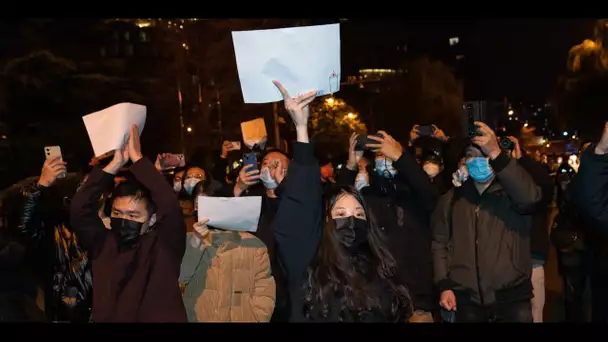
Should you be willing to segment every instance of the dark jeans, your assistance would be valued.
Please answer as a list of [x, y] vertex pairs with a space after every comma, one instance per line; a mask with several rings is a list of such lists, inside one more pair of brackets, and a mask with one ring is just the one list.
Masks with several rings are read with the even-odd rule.
[[564, 284], [565, 318], [566, 322], [582, 323], [587, 321], [587, 308], [585, 304], [585, 292], [589, 279], [589, 271], [581, 267], [570, 266], [568, 267], [563, 267], [562, 273]]
[[498, 303], [486, 306], [477, 305], [468, 303], [464, 305], [457, 304], [457, 310], [455, 319], [456, 323], [533, 323], [531, 304], [530, 300], [526, 300], [524, 301], [520, 301], [508, 303]]

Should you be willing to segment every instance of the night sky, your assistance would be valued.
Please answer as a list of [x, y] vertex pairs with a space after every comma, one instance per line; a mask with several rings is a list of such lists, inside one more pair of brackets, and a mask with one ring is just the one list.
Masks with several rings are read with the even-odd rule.
[[355, 26], [361, 40], [366, 41], [378, 51], [391, 49], [400, 44], [408, 44], [408, 48], [412, 53], [433, 52], [448, 49], [448, 37], [459, 36], [467, 59], [466, 75], [467, 91], [466, 97], [501, 99], [505, 96], [527, 101], [543, 101], [551, 92], [557, 81], [558, 76], [565, 70], [569, 48], [592, 36], [595, 19], [549, 19], [545, 18], [507, 19], [496, 18], [488, 19], [463, 19], [405, 18], [401, 19], [349, 19], [348, 24]]

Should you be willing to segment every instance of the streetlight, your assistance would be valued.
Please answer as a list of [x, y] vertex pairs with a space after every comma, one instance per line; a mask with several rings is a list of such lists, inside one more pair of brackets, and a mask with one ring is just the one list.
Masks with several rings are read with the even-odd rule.
[[186, 132], [190, 132], [188, 133], [192, 132], [192, 127], [188, 126], [186, 130], [188, 131]]
[[529, 125], [528, 123], [525, 123], [524, 126], [525, 127], [527, 128]]
[[564, 138], [565, 137], [569, 135], [567, 131], [564, 131], [563, 134]]
[[514, 111], [513, 110], [509, 110], [508, 113], [509, 117], [510, 116], [514, 114]]

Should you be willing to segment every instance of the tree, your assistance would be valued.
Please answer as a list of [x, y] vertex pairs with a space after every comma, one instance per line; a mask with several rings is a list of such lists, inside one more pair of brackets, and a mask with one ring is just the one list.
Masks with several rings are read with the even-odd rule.
[[603, 19], [597, 21], [592, 39], [585, 39], [582, 44], [573, 46], [569, 53], [566, 72], [560, 77], [553, 96], [556, 103], [559, 117], [566, 123], [566, 127], [578, 128], [580, 137], [594, 139], [601, 133], [602, 126], [597, 124], [605, 119], [605, 114], [608, 110], [608, 102], [605, 95], [608, 91], [608, 46], [605, 45], [607, 37], [605, 32], [607, 21]]
[[445, 131], [448, 135], [459, 135], [462, 130], [463, 96], [462, 84], [456, 79], [452, 70], [440, 61], [433, 61], [426, 57], [409, 60], [402, 68], [403, 72], [397, 75], [391, 80], [386, 80], [386, 90], [379, 93], [375, 112], [379, 112], [378, 121], [378, 128], [392, 130], [391, 127], [401, 127], [392, 133], [400, 139], [404, 140], [409, 138], [409, 130], [415, 124], [435, 124]]
[[360, 121], [359, 115], [355, 108], [347, 104], [342, 99], [331, 97], [323, 99], [320, 99], [311, 103], [311, 124], [313, 137], [319, 144], [336, 146], [342, 149], [342, 151], [348, 150], [348, 144], [349, 136], [354, 132], [360, 134], [367, 132], [365, 124]]

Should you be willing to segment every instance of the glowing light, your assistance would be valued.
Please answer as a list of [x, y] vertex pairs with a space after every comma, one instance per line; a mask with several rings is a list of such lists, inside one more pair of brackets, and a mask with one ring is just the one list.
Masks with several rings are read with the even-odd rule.
[[548, 148], [552, 145], [549, 143], [547, 143], [546, 146]]
[[576, 134], [575, 136], [574, 134], [572, 137], [573, 140], [576, 140], [577, 138]]
[[565, 137], [569, 135], [567, 131], [564, 131], [563, 133], [563, 137], [564, 135]]
[[359, 72], [360, 74], [371, 73], [380, 73], [378, 74], [387, 73], [393, 73], [397, 72], [393, 69], [360, 69]]
[[183, 25], [178, 26], [181, 28], [179, 29], [183, 29], [184, 28]]
[[192, 127], [188, 126], [190, 127], [187, 127], [187, 132], [192, 132]]
[[356, 115], [352, 113], [348, 113], [347, 116], [349, 119], [353, 119]]
[[3, 140], [8, 138], [7, 137], [6, 135], [2, 135], [1, 137]]
[[331, 98], [326, 99], [326, 103], [329, 105], [333, 105], [335, 101], [333, 97], [329, 97]]
[[525, 122], [524, 127], [528, 127], [529, 125], [530, 124], [526, 123]]
[[514, 111], [513, 110], [509, 110], [508, 112], [508, 116], [509, 114], [510, 116], [514, 114]]

